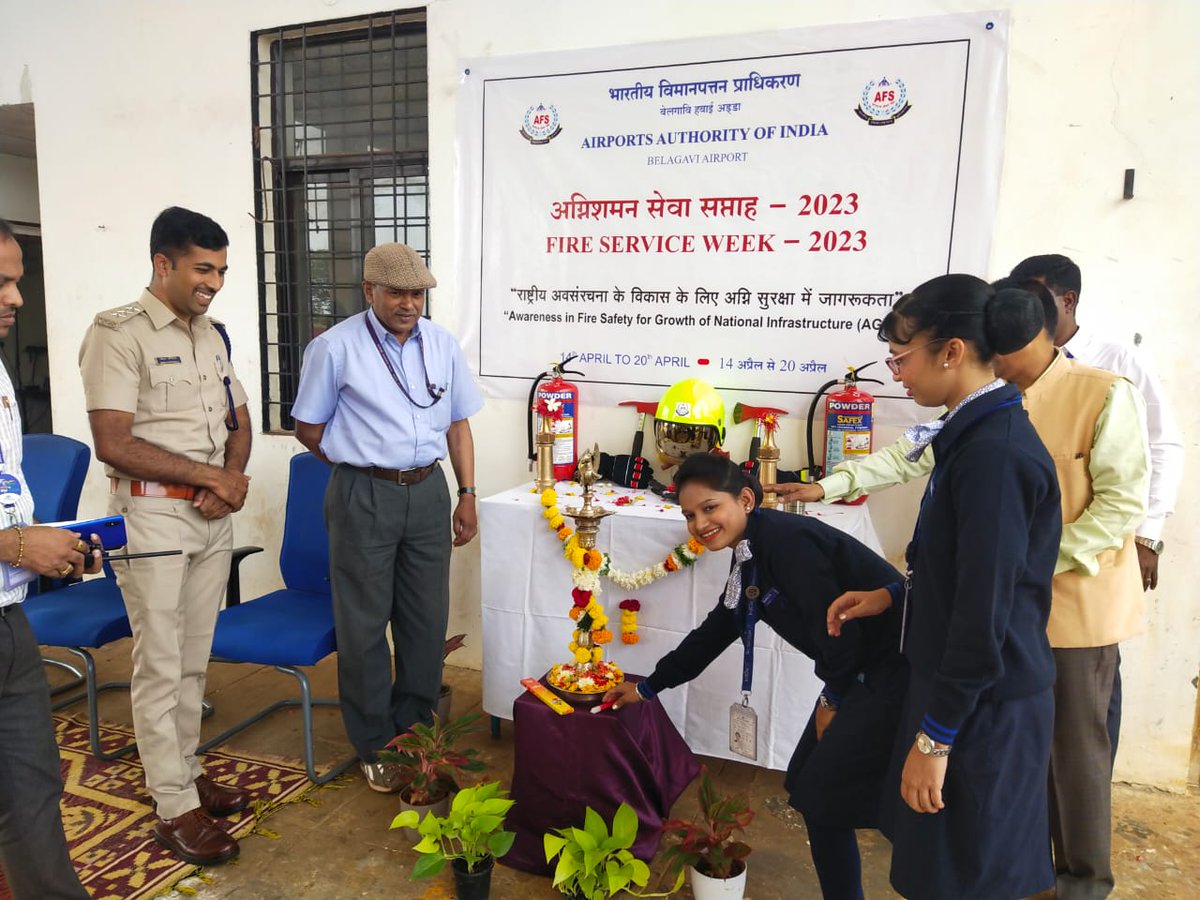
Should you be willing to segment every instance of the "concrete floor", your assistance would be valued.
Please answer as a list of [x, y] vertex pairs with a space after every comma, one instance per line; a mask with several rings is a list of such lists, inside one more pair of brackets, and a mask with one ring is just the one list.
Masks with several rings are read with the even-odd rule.
[[[188, 878], [180, 889], [161, 896], [166, 900], [234, 898], [245, 900], [382, 897], [451, 900], [455, 891], [448, 871], [432, 881], [411, 882], [409, 874], [416, 856], [389, 824], [398, 807], [396, 797], [371, 792], [357, 772], [340, 786], [317, 789], [303, 801], [280, 810], [265, 825], [278, 839], [255, 835], [243, 840], [241, 858], [234, 863], [205, 870], [202, 878]], [[1115, 788], [1113, 851], [1117, 882], [1115, 897], [1200, 898], [1200, 793], [1175, 794], [1120, 784]], [[820, 895], [799, 817], [788, 807], [781, 788], [782, 774], [739, 763], [707, 761], [721, 788], [748, 790], [757, 816], [745, 835], [752, 848], [746, 894], [752, 900], [792, 900]], [[204, 735], [215, 734], [250, 711], [294, 692], [294, 680], [270, 669], [215, 664], [210, 668], [208, 694], [217, 711], [205, 724]], [[288, 710], [234, 738], [230, 745], [252, 752], [286, 757], [299, 757], [299, 713]], [[865, 888], [869, 898], [897, 897], [887, 884], [890, 845], [876, 832], [861, 832]], [[494, 872], [492, 896], [499, 900], [561, 897], [546, 879], [498, 866]], [[499, 740], [484, 731], [471, 740], [489, 766], [484, 776], [508, 783], [512, 769], [512, 724], [505, 721]], [[323, 764], [349, 752], [336, 709], [317, 712], [317, 760]], [[448, 667], [445, 677], [454, 687], [454, 715], [480, 710], [480, 672]], [[128, 677], [129, 641], [121, 641], [96, 654], [102, 679]], [[114, 692], [101, 700], [101, 718], [117, 722], [130, 721], [128, 696]], [[312, 673], [315, 696], [334, 696], [336, 685], [334, 661], [329, 658]], [[687, 790], [672, 813], [691, 818], [695, 807], [695, 791]], [[676, 896], [691, 897], [689, 887]]]

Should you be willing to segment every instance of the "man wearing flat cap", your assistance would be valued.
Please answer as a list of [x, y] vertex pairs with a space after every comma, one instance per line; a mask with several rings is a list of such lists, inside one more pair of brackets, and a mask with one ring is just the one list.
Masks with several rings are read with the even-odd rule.
[[[369, 308], [314, 338], [306, 347], [300, 382], [292, 410], [298, 441], [334, 467], [325, 499], [325, 519], [330, 539], [330, 570], [338, 651], [339, 691], [344, 724], [371, 789], [394, 793], [400, 786], [396, 768], [375, 758], [386, 743], [418, 722], [430, 723], [439, 696], [449, 601], [450, 547], [466, 545], [477, 534], [473, 440], [468, 420], [484, 403], [458, 342], [450, 332], [422, 316], [426, 291], [437, 283], [419, 255], [408, 245], [393, 243], [374, 247], [364, 258], [363, 293]], [[448, 456], [458, 484], [458, 502], [451, 516], [449, 491], [440, 461]], [[391, 624], [395, 671], [385, 634]]]

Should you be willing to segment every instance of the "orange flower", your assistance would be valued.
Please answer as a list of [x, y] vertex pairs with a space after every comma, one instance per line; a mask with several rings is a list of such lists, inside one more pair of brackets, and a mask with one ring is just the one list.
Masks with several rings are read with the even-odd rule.
[[609, 642], [612, 640], [613, 636], [612, 632], [607, 629], [598, 629], [592, 632], [592, 639], [595, 644], [604, 644]]
[[584, 611], [581, 607], [573, 607], [569, 612], [569, 617], [576, 621], [580, 618]]
[[586, 551], [584, 562], [588, 569], [595, 571], [601, 567], [603, 560], [602, 554], [596, 551]]
[[693, 553], [698, 555], [704, 551], [704, 546], [693, 537], [688, 540], [687, 545], [688, 549]]
[[675, 560], [673, 554], [664, 560], [664, 568], [669, 572], [673, 572], [677, 571], [679, 567], [677, 562]]
[[623, 643], [631, 645], [638, 643], [640, 639], [639, 635], [633, 632], [623, 633], [622, 638]]
[[557, 531], [556, 533], [559, 539], [564, 542], [570, 537], [573, 532], [567, 525], [563, 524]]

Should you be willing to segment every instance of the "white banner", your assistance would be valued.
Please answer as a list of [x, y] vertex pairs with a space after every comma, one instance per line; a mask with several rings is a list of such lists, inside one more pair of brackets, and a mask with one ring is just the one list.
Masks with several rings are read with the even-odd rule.
[[[531, 379], [552, 361], [574, 354], [594, 402], [628, 399], [627, 385], [662, 387], [691, 376], [732, 392], [811, 393], [847, 369], [885, 356], [876, 328], [900, 294], [938, 274], [956, 270], [985, 275], [1001, 165], [1006, 93], [1007, 19], [1003, 13], [961, 15], [464, 62], [459, 134], [461, 282], [467, 294], [458, 331], [486, 390], [494, 396], [524, 397]], [[866, 372], [888, 382], [876, 395], [900, 397], [881, 365]]]

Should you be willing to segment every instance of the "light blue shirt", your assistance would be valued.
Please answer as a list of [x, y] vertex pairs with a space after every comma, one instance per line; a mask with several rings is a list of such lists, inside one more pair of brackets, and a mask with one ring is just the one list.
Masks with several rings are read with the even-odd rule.
[[[333, 463], [400, 469], [423, 467], [447, 456], [446, 434], [451, 424], [479, 412], [484, 403], [458, 342], [450, 332], [427, 319], [419, 319], [408, 339], [402, 344], [383, 327], [371, 309], [343, 321], [310, 341], [305, 351], [299, 386], [291, 414], [301, 422], [326, 425], [319, 447]], [[394, 382], [363, 320], [368, 316], [396, 374], [417, 404], [432, 403], [426, 381], [445, 392], [441, 399], [425, 410], [409, 401]]]

